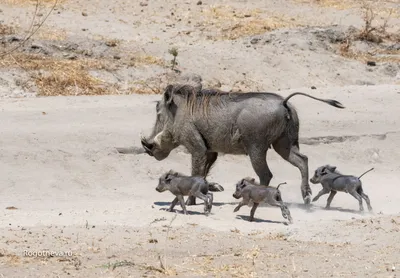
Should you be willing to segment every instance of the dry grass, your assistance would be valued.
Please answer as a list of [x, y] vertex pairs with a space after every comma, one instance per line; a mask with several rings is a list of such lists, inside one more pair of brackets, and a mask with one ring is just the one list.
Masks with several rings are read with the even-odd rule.
[[322, 7], [327, 7], [334, 8], [339, 10], [343, 10], [352, 8], [357, 6], [357, 1], [355, 0], [354, 1], [350, 0], [296, 0], [296, 2], [303, 3], [315, 4]]
[[91, 59], [68, 60], [45, 57], [39, 55], [27, 54], [20, 54], [9, 55], [0, 59], [0, 66], [5, 67], [13, 67], [18, 66], [27, 71], [33, 71], [32, 76], [39, 90], [39, 96], [46, 96], [69, 95], [101, 95], [110, 93], [106, 88], [105, 83], [91, 76], [87, 71], [91, 69], [105, 69], [106, 67], [102, 61]]
[[328, 8], [332, 8], [340, 10], [353, 9], [362, 9], [366, 6], [372, 7], [376, 14], [385, 19], [390, 13], [392, 17], [400, 17], [400, 9], [395, 9], [393, 5], [400, 4], [399, 0], [294, 0], [297, 2], [302, 3], [315, 4], [321, 7]]
[[[1, 1], [5, 4], [10, 5], [20, 6], [31, 5], [36, 5], [37, 1], [38, 0], [5, 0]], [[52, 5], [54, 4], [56, 0], [39, 0], [40, 5]], [[66, 2], [68, 0], [58, 0], [58, 4], [61, 4]]]
[[66, 40], [67, 38], [67, 32], [64, 30], [52, 28], [46, 26], [42, 26], [35, 34], [33, 37], [35, 39], [50, 40], [59, 41]]
[[14, 34], [15, 33], [15, 29], [14, 27], [3, 24], [0, 24], [0, 34], [1, 36]]
[[377, 63], [387, 62], [396, 63], [400, 63], [400, 50], [394, 50], [390, 51], [377, 48], [373, 51], [365, 52], [358, 51], [351, 49], [351, 42], [346, 42], [339, 45], [339, 52], [341, 56], [351, 59], [357, 60], [364, 63], [370, 61], [379, 62]]
[[197, 26], [202, 28], [203, 31], [211, 31], [213, 30], [217, 31], [217, 35], [209, 35], [208, 38], [215, 40], [234, 40], [241, 37], [257, 35], [280, 28], [289, 28], [303, 25], [298, 20], [281, 15], [269, 15], [263, 14], [259, 9], [240, 12], [229, 6], [212, 6], [212, 7], [204, 11], [202, 15], [205, 19]]
[[142, 55], [140, 56], [135, 56], [131, 58], [130, 66], [149, 65], [156, 65], [164, 67], [168, 66], [165, 60], [161, 58], [149, 55]]

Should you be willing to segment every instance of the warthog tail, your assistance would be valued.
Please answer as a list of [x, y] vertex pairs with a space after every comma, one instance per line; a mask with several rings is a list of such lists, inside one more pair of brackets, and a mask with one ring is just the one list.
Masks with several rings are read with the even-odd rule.
[[212, 183], [214, 182], [210, 183], [209, 184], [209, 191], [214, 192], [220, 192], [224, 191], [224, 188], [220, 185], [217, 183]]
[[278, 183], [277, 189], [279, 189], [280, 185], [286, 184], [288, 183], [284, 182], [279, 184]]
[[297, 95], [302, 95], [319, 101], [324, 102], [330, 105], [338, 108], [343, 109], [345, 108], [341, 103], [335, 100], [331, 99], [324, 99], [318, 98], [304, 93], [298, 92], [296, 92], [291, 94], [283, 100], [283, 104], [285, 108], [288, 108], [287, 105], [288, 100], [294, 96]]
[[359, 176], [358, 178], [359, 180], [362, 176], [371, 171], [375, 169], [373, 168], [370, 169]]

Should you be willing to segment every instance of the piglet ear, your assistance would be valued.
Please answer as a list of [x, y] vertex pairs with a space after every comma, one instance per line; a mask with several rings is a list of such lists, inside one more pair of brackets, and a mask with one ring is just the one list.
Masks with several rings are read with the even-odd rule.
[[255, 178], [253, 178], [252, 177], [251, 182], [255, 182]]
[[165, 180], [168, 184], [172, 179], [171, 174], [169, 174], [165, 177]]

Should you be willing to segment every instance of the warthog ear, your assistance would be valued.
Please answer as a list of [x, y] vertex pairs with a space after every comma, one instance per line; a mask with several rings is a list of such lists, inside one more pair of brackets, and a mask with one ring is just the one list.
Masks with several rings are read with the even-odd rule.
[[173, 175], [169, 174], [165, 177], [165, 182], [168, 183], [172, 180], [172, 176]]
[[173, 85], [168, 85], [166, 88], [165, 92], [164, 93], [164, 100], [166, 105], [168, 106], [172, 103], [173, 99]]
[[179, 173], [171, 169], [169, 172], [169, 174], [177, 177]]
[[244, 179], [242, 179], [240, 183], [240, 188], [242, 189], [247, 186], [246, 180]]
[[253, 178], [249, 181], [254, 182], [255, 182], [255, 178]]
[[328, 174], [326, 170], [326, 167], [323, 167], [321, 170], [321, 175], [324, 175]]

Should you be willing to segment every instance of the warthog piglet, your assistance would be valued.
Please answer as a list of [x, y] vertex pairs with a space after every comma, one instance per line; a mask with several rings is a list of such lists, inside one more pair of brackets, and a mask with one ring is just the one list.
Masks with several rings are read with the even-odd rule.
[[253, 206], [250, 213], [250, 221], [254, 221], [254, 215], [257, 208], [260, 203], [266, 203], [272, 206], [280, 207], [282, 215], [285, 219], [288, 219], [289, 223], [292, 223], [292, 218], [289, 210], [282, 200], [280, 191], [279, 186], [287, 183], [282, 183], [277, 186], [279, 187], [263, 186], [256, 183], [254, 178], [248, 178], [248, 177], [239, 181], [236, 185], [236, 190], [232, 197], [238, 199], [243, 198], [242, 200], [234, 210], [236, 213], [243, 205], [248, 205], [251, 200], [253, 202]]
[[314, 202], [318, 200], [322, 195], [330, 193], [330, 194], [327, 200], [326, 209], [329, 209], [332, 201], [338, 190], [339, 191], [351, 194], [359, 203], [359, 210], [362, 211], [364, 210], [362, 200], [363, 198], [366, 201], [369, 211], [372, 211], [372, 209], [368, 195], [365, 194], [362, 187], [362, 183], [360, 179], [363, 175], [374, 169], [372, 168], [364, 173], [358, 177], [351, 175], [344, 175], [336, 171], [336, 166], [326, 165], [318, 167], [315, 171], [314, 175], [309, 181], [314, 184], [321, 184], [323, 188], [312, 200]]
[[[160, 192], [169, 191], [176, 196], [169, 207], [168, 211], [173, 211], [173, 209], [177, 203], [179, 201], [184, 213], [187, 214], [186, 206], [185, 205], [183, 196], [192, 196], [200, 198], [204, 201], [204, 212], [207, 216], [211, 211], [213, 199], [213, 194], [209, 190], [209, 185], [205, 178], [198, 176], [186, 176], [180, 173], [171, 170], [163, 175], [159, 178], [159, 183], [157, 187], [156, 186], [156, 191]], [[219, 186], [218, 184], [214, 184], [215, 186]]]

